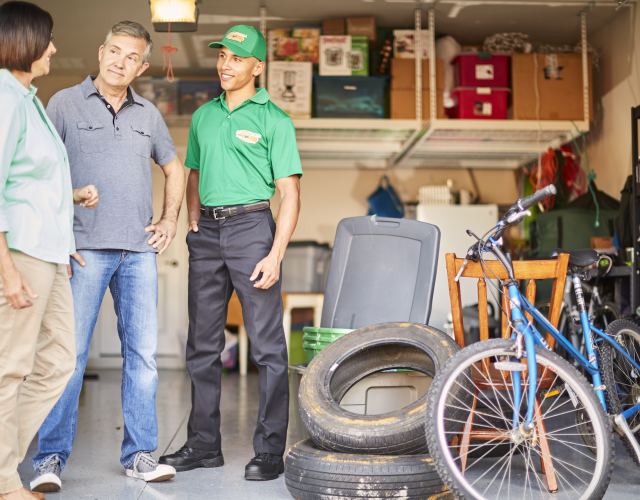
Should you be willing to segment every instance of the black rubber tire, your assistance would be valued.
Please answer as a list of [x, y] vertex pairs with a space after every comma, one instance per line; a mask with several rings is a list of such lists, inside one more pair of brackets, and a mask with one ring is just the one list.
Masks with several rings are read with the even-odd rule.
[[446, 488], [440, 478], [429, 455], [392, 456], [339, 454], [318, 449], [310, 439], [298, 443], [291, 448], [285, 459], [285, 483], [292, 496], [299, 500], [349, 500], [354, 499], [379, 500], [398, 497], [413, 500], [425, 500], [429, 499], [446, 500], [453, 499], [453, 495]]
[[[459, 366], [464, 364], [478, 353], [496, 348], [506, 349], [513, 349], [514, 341], [509, 339], [494, 339], [470, 345], [443, 366], [434, 380], [428, 392], [429, 402], [427, 407], [426, 430], [426, 438], [430, 443], [433, 458], [440, 476], [446, 485], [458, 499], [473, 498], [478, 498], [473, 492], [466, 489], [449, 469], [447, 459], [438, 445], [437, 414], [439, 400], [448, 381]], [[584, 387], [590, 398], [602, 428], [610, 428], [609, 420], [593, 389], [584, 377], [569, 363], [554, 352], [536, 346], [536, 356], [551, 359], [557, 367], [561, 365], [566, 372], [573, 372], [576, 382]], [[596, 488], [588, 500], [600, 500], [606, 492], [612, 475], [614, 456], [614, 446], [611, 432], [604, 432], [604, 469]]]
[[[606, 329], [609, 325], [615, 321], [619, 320], [621, 316], [619, 309], [615, 303], [611, 302], [603, 302], [598, 308], [595, 312], [595, 318], [593, 321], [594, 326], [600, 329]], [[607, 323], [606, 327], [604, 324], [603, 317], [606, 317]]]
[[443, 332], [429, 326], [409, 323], [384, 323], [356, 330], [331, 343], [316, 356], [309, 365], [300, 383], [299, 404], [301, 418], [310, 437], [320, 449], [349, 453], [364, 453], [378, 455], [422, 454], [428, 452], [424, 437], [426, 394], [407, 407], [393, 412], [376, 415], [358, 415], [338, 406], [341, 400], [351, 387], [368, 375], [385, 370], [397, 368], [412, 369], [433, 377], [438, 369], [460, 349], [453, 339]]
[[[618, 415], [628, 407], [623, 408], [617, 391], [610, 390], [616, 386], [613, 361], [614, 348], [607, 341], [597, 342], [598, 359], [602, 382], [605, 386], [605, 398], [607, 403], [608, 413], [611, 415]], [[633, 321], [622, 319], [611, 323], [605, 331], [610, 336], [615, 337], [618, 331], [622, 329], [627, 329], [637, 333], [640, 337], [640, 327]], [[640, 466], [640, 462], [632, 444], [626, 436], [621, 436], [622, 441], [630, 456], [637, 465]], [[640, 431], [635, 434], [638, 443], [640, 441]], [[640, 382], [637, 387], [640, 389]], [[630, 426], [634, 427], [636, 423]]]

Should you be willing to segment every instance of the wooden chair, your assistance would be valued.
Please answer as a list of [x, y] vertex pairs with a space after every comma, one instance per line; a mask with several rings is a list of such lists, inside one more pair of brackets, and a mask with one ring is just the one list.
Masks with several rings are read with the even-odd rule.
[[[536, 279], [554, 279], [548, 316], [549, 322], [557, 328], [561, 309], [569, 259], [569, 254], [560, 254], [556, 260], [520, 261], [513, 261], [515, 279], [528, 281], [526, 296], [530, 303], [535, 304], [536, 288]], [[455, 279], [464, 261], [451, 252], [446, 256], [446, 263], [455, 340], [464, 349], [465, 344], [460, 285]], [[471, 439], [485, 440], [504, 439], [502, 432], [474, 429], [473, 425], [477, 401], [477, 391], [461, 436], [454, 437], [455, 444], [460, 443], [461, 467], [463, 474], [467, 463], [467, 455]], [[461, 278], [477, 278], [480, 341], [489, 340], [487, 300], [487, 286], [480, 263], [468, 262]], [[555, 492], [558, 488], [541, 411], [539, 398], [536, 398], [534, 412], [539, 438], [542, 471], [546, 475], [547, 485], [550, 492]], [[503, 382], [509, 379], [502, 376], [501, 372], [483, 363], [479, 369], [482, 373], [475, 373], [474, 380], [476, 387], [481, 389], [512, 390], [512, 384]], [[508, 277], [505, 270], [498, 261], [485, 261], [491, 270], [486, 272], [489, 279], [498, 278], [505, 281]], [[539, 369], [537, 383], [540, 388], [549, 388], [554, 380], [554, 374], [546, 370], [542, 374]], [[510, 338], [509, 318], [502, 313], [502, 338]], [[508, 313], [508, 291], [505, 286], [502, 297], [502, 309]], [[555, 339], [548, 333], [545, 338], [553, 350]], [[521, 379], [526, 381], [526, 371]], [[531, 321], [531, 317], [527, 312], [526, 318]]]

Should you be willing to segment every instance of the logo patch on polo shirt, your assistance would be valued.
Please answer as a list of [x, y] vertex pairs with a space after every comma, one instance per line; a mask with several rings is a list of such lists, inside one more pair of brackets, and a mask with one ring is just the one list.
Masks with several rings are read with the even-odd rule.
[[262, 138], [261, 134], [255, 133], [245, 130], [236, 130], [236, 137], [241, 140], [251, 144], [255, 144]]
[[226, 37], [228, 39], [239, 42], [244, 42], [244, 40], [249, 36], [238, 31], [234, 31], [227, 34]]

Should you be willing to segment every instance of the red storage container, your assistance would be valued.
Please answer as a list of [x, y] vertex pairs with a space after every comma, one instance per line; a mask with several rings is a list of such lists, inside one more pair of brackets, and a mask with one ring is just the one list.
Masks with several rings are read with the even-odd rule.
[[498, 88], [478, 87], [476, 88], [455, 88], [452, 94], [455, 104], [451, 114], [451, 118], [464, 119], [507, 119], [507, 114], [508, 100], [510, 89], [506, 88]]
[[509, 69], [510, 55], [501, 54], [479, 53], [461, 54], [455, 57], [452, 62], [455, 72], [455, 87], [509, 87]]

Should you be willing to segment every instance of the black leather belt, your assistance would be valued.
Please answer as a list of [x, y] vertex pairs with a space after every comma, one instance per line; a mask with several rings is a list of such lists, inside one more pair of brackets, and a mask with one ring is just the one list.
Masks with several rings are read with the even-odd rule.
[[221, 207], [211, 207], [201, 206], [200, 209], [201, 216], [209, 217], [218, 220], [222, 220], [231, 217], [244, 214], [268, 209], [271, 203], [267, 200], [249, 204]]

